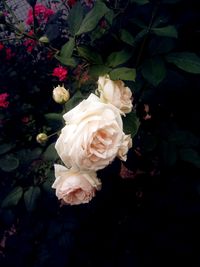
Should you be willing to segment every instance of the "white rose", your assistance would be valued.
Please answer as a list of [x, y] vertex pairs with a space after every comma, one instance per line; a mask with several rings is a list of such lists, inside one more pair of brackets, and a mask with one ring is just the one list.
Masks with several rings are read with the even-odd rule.
[[102, 103], [98, 97], [92, 94], [85, 100], [84, 100], [78, 105], [63, 116], [66, 122], [66, 126], [62, 130], [60, 135], [56, 143], [55, 147], [64, 164], [68, 167], [75, 166], [81, 169], [97, 170], [102, 169], [112, 162], [117, 155], [119, 150], [124, 142], [123, 125], [119, 110], [111, 104]]
[[76, 169], [68, 169], [65, 167], [61, 165], [57, 164], [54, 165], [55, 171], [55, 175], [56, 179], [52, 186], [56, 191], [56, 196], [57, 196], [59, 200], [63, 200], [64, 203], [72, 205], [76, 205], [84, 203], [88, 203], [95, 195], [96, 191], [101, 189], [101, 183], [97, 177], [95, 171], [83, 171]]
[[70, 96], [69, 91], [64, 88], [66, 87], [58, 85], [55, 89], [54, 87], [53, 94], [53, 98], [56, 103], [63, 104], [67, 102], [69, 100]]
[[117, 155], [120, 160], [126, 161], [127, 159], [127, 155], [128, 151], [132, 146], [132, 140], [131, 135], [124, 135], [123, 142], [121, 146], [118, 151], [118, 155]]
[[132, 93], [129, 87], [125, 87], [124, 82], [120, 80], [112, 81], [107, 74], [106, 76], [100, 76], [98, 80], [98, 87], [97, 91], [100, 95], [100, 99], [105, 103], [110, 103], [122, 111], [122, 113], [130, 113], [133, 107], [132, 102]]

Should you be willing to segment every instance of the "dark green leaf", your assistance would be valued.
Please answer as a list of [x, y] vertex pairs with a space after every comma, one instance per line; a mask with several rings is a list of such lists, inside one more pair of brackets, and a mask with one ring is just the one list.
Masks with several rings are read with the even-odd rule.
[[195, 53], [185, 52], [182, 52], [178, 53], [171, 53], [166, 56], [166, 60], [169, 62], [174, 64], [179, 68], [187, 72], [196, 74], [200, 74], [200, 57], [198, 57]]
[[170, 25], [165, 27], [159, 28], [153, 28], [152, 27], [151, 32], [159, 36], [163, 36], [167, 37], [178, 38], [178, 34], [176, 28], [174, 26]]
[[71, 58], [73, 51], [73, 50], [75, 46], [75, 39], [70, 37], [67, 43], [66, 44], [62, 46], [60, 53], [60, 57], [65, 58]]
[[159, 58], [153, 58], [146, 60], [142, 67], [142, 74], [145, 79], [151, 84], [154, 86], [158, 86], [161, 81], [165, 78], [166, 74], [166, 70], [164, 62]]
[[78, 52], [80, 56], [87, 60], [91, 63], [102, 64], [102, 58], [100, 54], [94, 51], [90, 48], [85, 46], [80, 46], [82, 47], [77, 47]]
[[8, 152], [15, 147], [15, 145], [10, 143], [3, 143], [5, 144], [0, 144], [0, 155], [4, 154]]
[[120, 39], [124, 42], [132, 46], [134, 42], [134, 38], [131, 33], [124, 29], [122, 29], [120, 33]]
[[123, 117], [123, 129], [126, 135], [127, 134], [131, 134], [132, 139], [137, 133], [140, 123], [135, 111], [131, 111], [133, 112], [126, 114], [126, 117]]
[[23, 190], [22, 187], [18, 186], [14, 188], [6, 197], [3, 201], [1, 205], [4, 209], [5, 208], [13, 206], [16, 206], [21, 198], [23, 194]]
[[55, 143], [53, 143], [49, 145], [44, 152], [42, 156], [44, 160], [49, 161], [54, 161], [59, 158], [59, 157], [55, 149]]
[[55, 55], [55, 57], [61, 64], [72, 67], [75, 67], [77, 64], [74, 58], [73, 57], [69, 58], [62, 57], [57, 55]]
[[48, 126], [49, 126], [54, 130], [59, 130], [63, 125], [64, 121], [62, 115], [58, 113], [48, 113], [44, 115], [45, 118], [47, 122]]
[[65, 105], [66, 112], [70, 110], [80, 103], [84, 98], [84, 97], [81, 92], [81, 91], [78, 90], [68, 102], [67, 100], [67, 103]]
[[194, 164], [197, 168], [200, 168], [200, 155], [197, 153], [198, 152], [192, 149], [181, 149], [179, 152], [180, 158], [184, 161]]
[[36, 206], [38, 200], [40, 196], [41, 192], [40, 188], [38, 186], [34, 187], [35, 186], [30, 186], [28, 190], [24, 193], [24, 199], [25, 205], [28, 211], [30, 212], [34, 210]]
[[135, 81], [136, 75], [136, 69], [132, 68], [120, 67], [122, 68], [117, 68], [115, 69], [110, 72], [109, 73], [111, 79], [113, 80], [117, 80], [119, 79], [124, 80]]
[[106, 13], [110, 11], [107, 7], [103, 2], [97, 1], [94, 5], [94, 6], [90, 12], [86, 15], [81, 24], [80, 28], [76, 34], [77, 35], [79, 35], [93, 30], [97, 25], [99, 21]]
[[18, 169], [19, 163], [18, 157], [17, 159], [15, 156], [11, 155], [6, 155], [5, 157], [1, 158], [0, 159], [0, 167], [3, 171], [8, 172], [10, 172], [16, 169], [17, 167]]
[[84, 7], [82, 7], [80, 2], [78, 0], [77, 2], [74, 6], [73, 4], [72, 10], [71, 8], [68, 18], [68, 21], [69, 29], [72, 35], [75, 35], [78, 31], [81, 25], [83, 18], [83, 13], [84, 15], [83, 8]]
[[108, 67], [103, 65], [92, 65], [89, 70], [89, 75], [96, 78], [100, 76], [102, 76], [110, 72], [111, 70], [112, 69]]
[[110, 67], [115, 67], [121, 64], [126, 63], [131, 57], [132, 55], [133, 54], [125, 50], [121, 50], [123, 51], [115, 52], [111, 53], [108, 57], [105, 64]]
[[151, 55], [154, 55], [167, 53], [171, 51], [175, 46], [175, 40], [174, 38], [162, 37], [156, 36], [150, 41], [149, 46], [149, 51]]

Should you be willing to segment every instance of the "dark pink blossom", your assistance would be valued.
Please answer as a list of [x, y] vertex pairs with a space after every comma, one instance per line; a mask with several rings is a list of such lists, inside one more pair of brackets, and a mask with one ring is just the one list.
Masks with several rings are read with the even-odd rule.
[[4, 46], [4, 45], [0, 43], [0, 51], [3, 50]]
[[[46, 23], [48, 21], [49, 17], [55, 13], [53, 10], [46, 7], [42, 4], [36, 4], [34, 8], [35, 12], [35, 15], [37, 19], [39, 24], [44, 23]], [[33, 12], [32, 8], [30, 9], [29, 9], [26, 22], [28, 26], [33, 24]]]
[[6, 60], [10, 60], [15, 54], [12, 52], [11, 48], [6, 48]]
[[68, 72], [67, 69], [61, 66], [54, 68], [52, 75], [53, 76], [58, 77], [59, 81], [64, 81], [67, 77]]
[[0, 107], [5, 108], [7, 108], [9, 104], [9, 101], [8, 103], [7, 99], [9, 95], [8, 93], [3, 93], [1, 94], [0, 95]]

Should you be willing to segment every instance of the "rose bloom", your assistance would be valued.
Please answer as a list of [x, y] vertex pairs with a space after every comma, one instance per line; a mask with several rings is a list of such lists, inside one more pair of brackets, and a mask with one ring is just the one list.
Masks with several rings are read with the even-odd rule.
[[[55, 147], [60, 157], [67, 167], [76, 166], [79, 168], [84, 169], [97, 170], [102, 169], [112, 162], [120, 150], [121, 149], [125, 152], [124, 145], [125, 145], [124, 141], [125, 135], [123, 131], [123, 126], [121, 116], [119, 111], [114, 105], [102, 103], [96, 95], [91, 94], [88, 98], [72, 109], [63, 116], [66, 123], [66, 125], [62, 130], [60, 135], [56, 143]], [[124, 154], [122, 158], [125, 158]]]
[[101, 188], [101, 183], [99, 179], [97, 178], [96, 173], [95, 171], [84, 171], [76, 169], [68, 169], [65, 167], [61, 165], [57, 164], [54, 165], [55, 171], [55, 175], [56, 179], [52, 186], [56, 191], [56, 195], [60, 201], [61, 199], [65, 204], [76, 205], [80, 204], [87, 203], [95, 196], [96, 190], [100, 190]]
[[119, 109], [124, 113], [130, 113], [132, 109], [133, 105], [132, 104], [132, 93], [129, 87], [125, 87], [124, 82], [120, 80], [112, 81], [107, 74], [104, 76], [100, 76], [97, 83], [98, 83], [98, 87], [97, 91], [100, 95], [101, 102], [102, 101], [106, 103], [110, 103], [117, 107]]
[[69, 100], [70, 96], [69, 91], [64, 88], [66, 87], [58, 85], [55, 89], [54, 87], [53, 94], [53, 98], [56, 103], [63, 104], [67, 102]]
[[[55, 13], [53, 10], [48, 8], [42, 4], [36, 4], [34, 8], [35, 10], [35, 15], [40, 25], [42, 22], [46, 23], [48, 21], [49, 17]], [[26, 23], [28, 25], [34, 24], [33, 23], [33, 11], [31, 7], [28, 12]]]
[[0, 94], [0, 107], [3, 108], [7, 108], [9, 104], [9, 101], [8, 103], [7, 99], [9, 96], [9, 94], [7, 93], [4, 93]]
[[61, 66], [54, 68], [52, 75], [53, 76], [58, 77], [59, 81], [64, 81], [66, 78], [68, 73], [67, 69]]

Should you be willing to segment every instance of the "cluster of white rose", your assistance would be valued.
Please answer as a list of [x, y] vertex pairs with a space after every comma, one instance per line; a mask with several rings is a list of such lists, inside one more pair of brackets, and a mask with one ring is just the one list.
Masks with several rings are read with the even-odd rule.
[[98, 78], [98, 88], [96, 91], [99, 96], [92, 94], [63, 116], [66, 124], [62, 130], [55, 146], [57, 152], [65, 166], [55, 164], [55, 175], [56, 179], [52, 186], [56, 191], [56, 196], [66, 204], [75, 204], [88, 203], [95, 195], [96, 190], [101, 190], [101, 182], [97, 177], [97, 171], [106, 167], [117, 157], [125, 162], [127, 157], [127, 153], [132, 144], [132, 140], [130, 135], [126, 135], [123, 131], [123, 124], [121, 116], [132, 111], [132, 94], [130, 89], [124, 85], [123, 81], [113, 81], [106, 75]]

